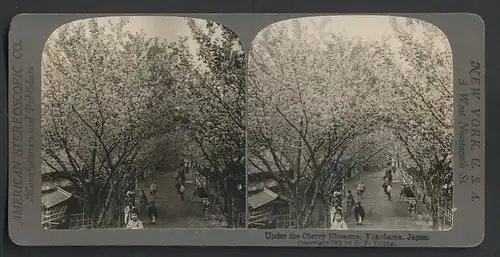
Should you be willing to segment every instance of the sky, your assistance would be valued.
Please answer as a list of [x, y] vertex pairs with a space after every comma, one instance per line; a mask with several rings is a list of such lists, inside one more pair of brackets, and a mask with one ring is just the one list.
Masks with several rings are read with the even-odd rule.
[[[395, 37], [395, 34], [389, 22], [390, 16], [362, 15], [328, 16], [330, 21], [325, 29], [330, 33], [341, 33], [348, 37], [361, 37], [367, 41], [377, 41], [385, 37], [390, 36], [388, 43], [395, 54], [395, 58], [403, 63], [402, 59], [397, 54], [400, 44]], [[142, 30], [148, 35], [152, 37], [156, 37], [170, 41], [176, 41], [181, 37], [188, 37], [187, 44], [195, 61], [202, 67], [204, 66], [197, 56], [196, 52], [198, 45], [194, 40], [190, 38], [191, 34], [190, 30], [187, 25], [184, 17], [166, 16], [129, 16], [129, 22], [126, 28], [132, 32], [138, 32]], [[97, 22], [106, 26], [109, 20], [118, 20], [119, 16], [115, 17], [108, 17], [98, 18]], [[56, 29], [54, 34], [58, 34]], [[203, 29], [203, 24], [200, 24]]]
[[[332, 25], [328, 27], [328, 30], [339, 32], [345, 32], [346, 35], [354, 37], [358, 36], [362, 36], [367, 39], [377, 40], [380, 39], [382, 34], [390, 35], [394, 34], [387, 18], [382, 16], [339, 16], [337, 17], [332, 17]], [[130, 22], [127, 27], [132, 31], [138, 31], [143, 30], [148, 34], [152, 36], [156, 36], [170, 40], [175, 40], [180, 36], [189, 36], [190, 34], [189, 28], [186, 26], [184, 18], [180, 17], [156, 16], [138, 16], [134, 17], [130, 17]], [[106, 19], [102, 19], [102, 22], [106, 22]]]
[[[350, 15], [346, 16], [332, 16], [330, 25], [326, 29], [334, 33], [341, 32], [347, 36], [354, 37], [362, 37], [367, 40], [380, 40], [382, 35], [391, 36], [392, 38], [389, 42], [392, 47], [397, 48], [399, 47], [397, 40], [393, 37], [394, 33], [391, 27], [387, 16], [383, 16], [367, 15], [363, 16], [359, 15]], [[181, 36], [190, 36], [190, 31], [185, 22], [185, 19], [181, 17], [157, 16], [130, 16], [130, 22], [127, 26], [131, 32], [143, 30], [149, 35], [175, 41]], [[197, 45], [192, 39], [187, 42], [191, 49], [196, 49]], [[100, 23], [105, 24], [109, 18], [101, 18]]]

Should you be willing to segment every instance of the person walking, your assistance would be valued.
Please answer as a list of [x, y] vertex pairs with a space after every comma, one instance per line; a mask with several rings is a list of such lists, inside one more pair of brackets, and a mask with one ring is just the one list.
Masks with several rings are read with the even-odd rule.
[[388, 183], [387, 186], [386, 190], [387, 198], [390, 202], [391, 201], [391, 197], [392, 187], [390, 183]]
[[186, 180], [186, 175], [189, 171], [189, 162], [186, 160], [185, 159], [183, 165], [179, 171], [178, 170], [177, 176], [180, 180], [182, 184], [184, 184]]
[[393, 167], [392, 161], [389, 161], [388, 164], [387, 170], [385, 172], [385, 178], [389, 181], [387, 182], [392, 183], [392, 179]]
[[404, 201], [404, 200], [406, 197], [406, 191], [408, 190], [407, 187], [409, 187], [405, 184], [402, 184], [399, 196], [398, 201]]
[[139, 219], [137, 213], [133, 212], [130, 217], [132, 217], [131, 218], [127, 224], [126, 229], [144, 229], [143, 224]]
[[210, 203], [207, 199], [203, 200], [202, 205], [202, 209], [204, 216], [205, 220], [208, 220], [209, 218], [209, 211]]
[[353, 208], [355, 204], [355, 199], [353, 195], [352, 194], [351, 190], [348, 190], [348, 195], [347, 193], [346, 199], [347, 211], [346, 211], [348, 216], [350, 216], [352, 214]]
[[384, 181], [383, 185], [382, 183], [383, 190], [385, 195], [387, 195], [387, 187], [389, 183], [388, 182], [387, 178], [385, 178]]
[[181, 201], [184, 201], [184, 194], [185, 188], [182, 182], [182, 178], [177, 177], [175, 186], [177, 191], [178, 196]]
[[153, 181], [150, 186], [150, 193], [152, 197], [156, 197], [156, 195], [159, 189], [159, 186], [156, 181]]
[[416, 201], [414, 200], [410, 200], [408, 208], [409, 215], [413, 221], [415, 219], [416, 209]]
[[353, 207], [355, 203], [355, 199], [353, 195], [352, 194], [351, 190], [348, 190], [348, 193], [346, 197], [346, 203], [348, 207]]
[[365, 190], [365, 186], [363, 182], [361, 181], [357, 186], [357, 191], [358, 197], [359, 195], [362, 199], [363, 198], [363, 194]]
[[354, 216], [356, 220], [356, 224], [359, 225], [363, 225], [363, 222], [365, 218], [365, 213], [364, 208], [359, 200], [356, 204], [356, 205], [354, 208]]
[[145, 189], [141, 189], [139, 196], [140, 212], [142, 214], [143, 214], [147, 212], [148, 202], [148, 198], [144, 190]]
[[158, 218], [158, 208], [155, 204], [155, 202], [153, 199], [149, 204], [147, 211], [149, 220], [151, 224], [156, 224], [156, 222]]

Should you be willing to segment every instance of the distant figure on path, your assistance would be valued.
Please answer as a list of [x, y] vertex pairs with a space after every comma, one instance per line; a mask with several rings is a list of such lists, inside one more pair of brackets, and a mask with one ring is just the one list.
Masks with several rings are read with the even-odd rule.
[[348, 207], [353, 207], [355, 202], [355, 199], [353, 195], [352, 194], [351, 190], [348, 190], [348, 193], [346, 197], [346, 203]]
[[343, 219], [341, 214], [336, 214], [332, 220], [332, 224], [331, 229], [338, 230], [348, 230], [348, 228], [346, 223]]
[[159, 188], [159, 186], [156, 181], [153, 181], [151, 185], [150, 186], [150, 192], [153, 197], [156, 197], [156, 193], [158, 192]]
[[137, 213], [132, 213], [131, 216], [131, 218], [127, 224], [126, 229], [144, 229], [143, 224], [138, 218], [138, 217]]
[[410, 200], [408, 208], [409, 215], [413, 221], [415, 219], [414, 214], [416, 214], [416, 201], [414, 200]]
[[204, 217], [207, 221], [209, 218], [209, 212], [210, 202], [207, 200], [203, 200], [202, 207], [203, 215], [204, 213]]
[[184, 160], [184, 162], [182, 168], [178, 171], [177, 176], [180, 180], [182, 184], [185, 184], [186, 180], [186, 175], [189, 171], [189, 164], [187, 160]]
[[361, 204], [361, 202], [357, 202], [355, 207], [354, 208], [354, 217], [355, 215], [357, 225], [362, 225], [365, 218], [365, 213], [364, 208]]
[[153, 199], [149, 204], [147, 212], [148, 213], [148, 217], [150, 221], [151, 224], [155, 224], [157, 219], [158, 219], [158, 208], [155, 204], [155, 202]]
[[358, 197], [359, 195], [362, 199], [363, 198], [363, 194], [365, 190], [365, 186], [363, 182], [361, 181], [357, 186], [357, 191]]
[[386, 190], [387, 198], [390, 202], [391, 201], [391, 197], [392, 187], [390, 183], [388, 183], [387, 186]]
[[393, 168], [394, 168], [392, 164], [392, 161], [391, 161], [389, 162], [388, 163], [388, 167], [386, 171], [385, 172], [385, 176], [384, 176], [386, 180], [390, 183], [392, 183], [393, 179], [392, 172], [393, 174]]
[[181, 201], [184, 201], [184, 195], [185, 187], [182, 182], [182, 179], [178, 177], [177, 180], [176, 184], [175, 184], [178, 196]]
[[383, 189], [385, 195], [387, 195], [387, 190], [388, 184], [389, 184], [387, 179], [385, 177], [384, 182], [382, 185]]
[[149, 201], [148, 202], [148, 198], [144, 190], [145, 189], [141, 189], [139, 197], [140, 211], [142, 213], [146, 213], [146, 209]]

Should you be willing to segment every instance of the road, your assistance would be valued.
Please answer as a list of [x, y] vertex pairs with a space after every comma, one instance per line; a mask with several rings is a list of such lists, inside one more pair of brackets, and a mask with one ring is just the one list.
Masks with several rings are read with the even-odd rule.
[[[401, 185], [400, 183], [392, 183], [392, 201], [389, 201], [386, 197], [382, 187], [383, 181], [384, 169], [376, 172], [365, 172], [361, 173], [359, 179], [355, 179], [346, 181], [346, 191], [351, 190], [357, 201], [360, 199], [365, 210], [366, 216], [364, 224], [358, 229], [370, 229], [413, 230], [429, 230], [424, 221], [412, 220], [408, 213], [408, 207], [407, 203], [398, 201]], [[362, 200], [356, 194], [356, 185], [362, 180], [366, 189]], [[346, 215], [346, 219], [349, 229], [355, 229], [358, 227], [352, 215], [350, 216]]]
[[[185, 201], [181, 201], [178, 197], [175, 185], [176, 181], [175, 180], [176, 172], [162, 172], [155, 174], [154, 179], [159, 184], [159, 189], [154, 200], [159, 209], [159, 218], [155, 224], [150, 224], [147, 215], [141, 213], [140, 218], [143, 222], [145, 228], [210, 228], [219, 226], [218, 222], [212, 219], [206, 220], [203, 215], [201, 208], [201, 203], [192, 201], [193, 189], [193, 184], [186, 184], [185, 197], [184, 196]], [[151, 181], [149, 179], [139, 183], [139, 187], [145, 190], [149, 197], [149, 189]]]

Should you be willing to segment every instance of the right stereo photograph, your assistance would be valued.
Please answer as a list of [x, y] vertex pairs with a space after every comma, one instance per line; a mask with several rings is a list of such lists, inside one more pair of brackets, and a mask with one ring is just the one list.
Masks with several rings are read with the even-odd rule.
[[420, 20], [387, 16], [362, 16], [350, 15], [299, 18], [279, 22], [267, 27], [256, 36], [249, 54], [247, 84], [247, 227], [253, 229], [272, 229], [277, 228], [304, 229], [441, 231], [451, 229], [453, 217], [453, 68], [451, 47], [444, 33], [434, 25]]

